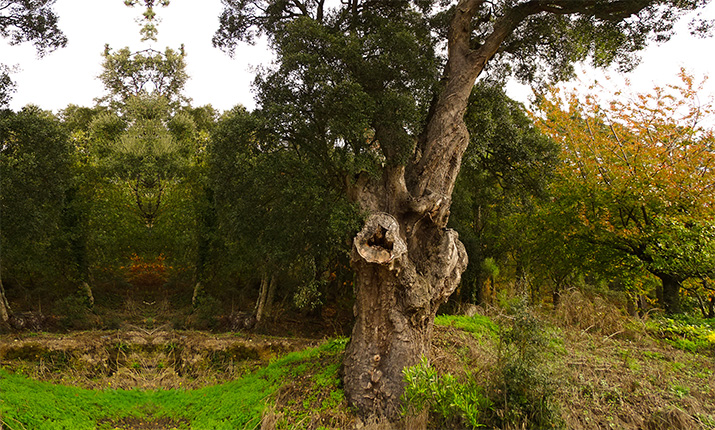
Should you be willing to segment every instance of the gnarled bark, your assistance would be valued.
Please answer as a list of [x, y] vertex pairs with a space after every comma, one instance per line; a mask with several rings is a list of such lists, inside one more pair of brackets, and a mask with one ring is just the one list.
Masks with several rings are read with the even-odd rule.
[[[400, 397], [403, 391], [403, 369], [416, 363], [429, 352], [434, 317], [439, 307], [456, 288], [467, 263], [467, 255], [455, 232], [446, 228], [453, 189], [469, 139], [463, 117], [473, 85], [487, 63], [498, 51], [504, 40], [530, 15], [546, 12], [559, 14], [582, 13], [589, 15], [633, 14], [643, 8], [647, 2], [617, 2], [611, 9], [598, 7], [598, 2], [564, 0], [524, 2], [508, 9], [494, 23], [491, 33], [478, 45], [472, 41], [473, 20], [485, 0], [460, 0], [454, 9], [448, 36], [448, 56], [441, 88], [433, 102], [423, 131], [417, 140], [413, 155], [406, 166], [385, 165], [382, 177], [376, 180], [365, 174], [347, 180], [348, 196], [369, 214], [365, 226], [353, 241], [352, 264], [356, 274], [355, 326], [344, 359], [344, 380], [346, 396], [363, 417], [374, 417], [397, 421], [400, 417]], [[387, 149], [390, 133], [375, 129], [377, 142]]]
[[[375, 213], [369, 217], [364, 227], [354, 240], [351, 262], [357, 276], [355, 314], [357, 318], [344, 360], [346, 394], [349, 401], [365, 415], [379, 415], [393, 421], [400, 417], [400, 397], [404, 387], [402, 371], [404, 367], [417, 364], [422, 356], [428, 357], [435, 313], [456, 288], [467, 263], [466, 251], [453, 230], [436, 228], [431, 222], [416, 231], [413, 224], [401, 222], [391, 214]], [[411, 250], [408, 242], [415, 244], [416, 248]], [[406, 234], [412, 229], [412, 235]]]

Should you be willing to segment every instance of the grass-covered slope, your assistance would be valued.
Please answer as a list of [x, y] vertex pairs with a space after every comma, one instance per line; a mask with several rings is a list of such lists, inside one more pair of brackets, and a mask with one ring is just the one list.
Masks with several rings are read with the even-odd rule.
[[[318, 347], [289, 354], [273, 362], [266, 367], [234, 381], [193, 390], [174, 389], [157, 391], [121, 390], [110, 389], [92, 390], [32, 380], [24, 376], [0, 370], [0, 418], [6, 429], [77, 430], [103, 428], [157, 428], [149, 426], [153, 422], [161, 422], [162, 428], [219, 429], [259, 428], [265, 410], [275, 403], [275, 393], [289, 381], [315, 372], [317, 385], [331, 385], [337, 378], [337, 366], [324, 367], [325, 362], [339, 362], [337, 355], [341, 354], [345, 340], [335, 340]], [[342, 397], [332, 394], [337, 403], [343, 402]]]
[[[408, 371], [408, 408], [428, 408], [430, 428], [459, 429], [478, 427], [505, 429], [529, 428], [600, 429], [608, 428], [642, 430], [679, 429], [715, 430], [715, 329], [711, 321], [657, 317], [631, 318], [607, 301], [576, 295], [566, 296], [557, 310], [542, 310], [516, 303], [475, 317], [439, 315], [436, 320], [431, 359]], [[176, 354], [162, 356], [165, 346], [153, 347], [158, 351], [142, 351], [135, 344], [127, 345], [126, 357], [112, 362], [123, 369], [89, 382], [71, 363], [85, 363], [70, 353], [43, 353], [30, 341], [13, 353], [33, 354], [23, 359], [4, 357], [5, 370], [0, 370], [0, 419], [4, 430], [85, 429], [352, 429], [361, 424], [345, 400], [340, 381], [339, 370], [346, 339], [334, 340], [277, 358], [265, 348], [267, 359], [242, 368], [231, 361], [236, 354], [251, 357], [243, 348], [250, 339], [232, 335], [212, 335], [195, 332], [182, 334], [193, 346], [169, 342]], [[150, 376], [163, 380], [158, 364], [179, 371], [173, 380], [193, 389], [116, 389], [119, 373], [142, 372], [133, 365], [152, 365]], [[200, 345], [210, 349], [189, 371], [186, 365]], [[54, 371], [43, 370], [43, 358], [56, 360]], [[25, 376], [78, 385], [84, 388], [39, 381]], [[365, 429], [379, 428], [363, 422]]]

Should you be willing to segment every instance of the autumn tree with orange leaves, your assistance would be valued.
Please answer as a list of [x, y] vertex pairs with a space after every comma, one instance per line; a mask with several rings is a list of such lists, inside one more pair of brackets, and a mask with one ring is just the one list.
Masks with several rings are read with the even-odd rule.
[[568, 227], [559, 226], [571, 246], [589, 250], [588, 255], [575, 253], [583, 258], [593, 258], [599, 264], [646, 271], [660, 279], [663, 288], [657, 294], [660, 303], [669, 314], [681, 312], [681, 289], [685, 280], [696, 278], [706, 285], [715, 275], [715, 147], [713, 104], [701, 99], [693, 77], [682, 71], [680, 84], [654, 88], [651, 92], [628, 97], [617, 93], [612, 101], [603, 100], [594, 86], [586, 97], [555, 90], [543, 98], [539, 106], [538, 126], [562, 145], [563, 162], [555, 185], [555, 206], [550, 210], [561, 214], [560, 220], [571, 217]]

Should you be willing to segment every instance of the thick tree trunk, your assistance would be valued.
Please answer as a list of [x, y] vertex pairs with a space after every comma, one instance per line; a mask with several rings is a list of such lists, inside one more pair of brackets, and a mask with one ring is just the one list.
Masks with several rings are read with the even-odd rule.
[[1, 278], [0, 281], [0, 323], [7, 324], [10, 317], [12, 313], [10, 306], [6, 298], [4, 289]]
[[[348, 400], [359, 409], [363, 416], [375, 416], [393, 421], [399, 420], [401, 409], [400, 397], [404, 389], [403, 368], [419, 363], [421, 357], [429, 355], [434, 318], [438, 308], [456, 288], [467, 263], [466, 252], [455, 231], [439, 229], [420, 229], [417, 234], [408, 235], [409, 225], [402, 224], [391, 214], [377, 213], [370, 216], [361, 232], [355, 237], [351, 260], [357, 276], [355, 314], [357, 318], [344, 360], [344, 382]], [[408, 241], [421, 244], [413, 248], [408, 245]]]
[[668, 314], [676, 314], [682, 312], [680, 297], [681, 279], [678, 278], [671, 275], [658, 273], [659, 274], [654, 274], [662, 281], [662, 298], [660, 304]]
[[376, 180], [364, 174], [347, 181], [348, 194], [369, 216], [364, 227], [354, 240], [351, 261], [356, 274], [356, 321], [343, 363], [345, 394], [350, 403], [357, 407], [362, 416], [383, 418], [394, 422], [400, 420], [403, 368], [417, 364], [422, 356], [428, 356], [436, 311], [457, 287], [467, 263], [466, 251], [454, 231], [446, 228], [453, 189], [469, 139], [464, 115], [473, 85], [489, 59], [496, 53], [502, 42], [525, 17], [538, 11], [540, 3], [517, 7], [495, 23], [492, 34], [475, 50], [472, 45], [472, 20], [484, 0], [460, 0], [454, 11], [448, 38], [448, 60], [445, 66], [443, 84], [430, 109], [426, 124], [407, 166], [395, 166], [389, 140], [394, 131], [376, 128], [375, 137], [388, 159], [381, 178]]

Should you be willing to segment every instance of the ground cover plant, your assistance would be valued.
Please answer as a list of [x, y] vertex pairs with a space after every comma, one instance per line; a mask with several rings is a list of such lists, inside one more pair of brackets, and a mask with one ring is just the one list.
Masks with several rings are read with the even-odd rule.
[[[0, 370], [0, 421], [7, 429], [69, 429], [128, 428], [122, 426], [159, 422], [179, 428], [204, 429], [231, 429], [260, 427], [264, 409], [275, 402], [275, 394], [284, 384], [285, 380], [304, 377], [309, 372], [316, 373], [315, 382], [317, 386], [333, 386], [338, 377], [336, 366], [321, 367], [318, 363], [341, 353], [346, 341], [338, 339], [317, 347], [289, 354], [274, 361], [261, 369], [229, 382], [196, 389], [144, 390], [108, 389], [92, 390], [77, 387], [34, 380], [21, 374]], [[343, 401], [339, 394], [332, 394], [333, 403], [325, 403], [325, 407], [334, 407]]]
[[[428, 410], [427, 427], [453, 429], [474, 428], [663, 429], [715, 429], [715, 367], [709, 322], [692, 317], [677, 319], [658, 316], [631, 317], [608, 297], [588, 298], [591, 293], [572, 289], [564, 294], [560, 309], [530, 305], [525, 299], [505, 300], [502, 307], [480, 308], [476, 315], [442, 315], [437, 317], [431, 358], [406, 371], [406, 416]], [[362, 422], [346, 400], [340, 380], [340, 365], [347, 338], [338, 338], [307, 349], [305, 344], [294, 345], [301, 351], [286, 354], [288, 345], [263, 353], [265, 360], [249, 359], [250, 365], [230, 367], [232, 356], [259, 357], [242, 346], [249, 343], [278, 345], [290, 339], [246, 335], [182, 332], [166, 341], [175, 350], [185, 349], [176, 361], [165, 359], [161, 367], [129, 340], [134, 336], [111, 335], [120, 340], [127, 354], [112, 375], [90, 377], [65, 366], [75, 364], [77, 353], [49, 351], [49, 344], [56, 348], [61, 336], [41, 333], [4, 337], [0, 350], [0, 414], [5, 429], [117, 429], [140, 428], [215, 429], [232, 428], [309, 429], [381, 428], [381, 422]], [[200, 353], [201, 347], [205, 358], [172, 379], [160, 379], [181, 388], [129, 389], [159, 372], [182, 368], [179, 362]], [[568, 318], [569, 313], [598, 312], [600, 325]], [[106, 337], [108, 332], [85, 332], [82, 337], [66, 336], [64, 342], [90, 344], [90, 336]], [[683, 341], [696, 338], [701, 340], [697, 349], [680, 347]], [[187, 337], [184, 347], [177, 339]], [[24, 344], [13, 350], [7, 345]]]

